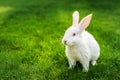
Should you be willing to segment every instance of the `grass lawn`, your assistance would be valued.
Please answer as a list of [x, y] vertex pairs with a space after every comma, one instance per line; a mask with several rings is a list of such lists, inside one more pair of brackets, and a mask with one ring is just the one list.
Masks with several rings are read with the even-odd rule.
[[[120, 0], [63, 0], [26, 0], [0, 0], [0, 80], [120, 80]], [[68, 63], [67, 59], [65, 55], [65, 47], [66, 46], [62, 45], [61, 40], [63, 36], [66, 29], [71, 25], [72, 21], [72, 13], [77, 9], [80, 13], [80, 19], [81, 19], [85, 16], [91, 13], [93, 13], [93, 17], [90, 26], [86, 29], [92, 34], [93, 34], [96, 39], [100, 45], [101, 51], [101, 55], [96, 66], [90, 66], [89, 72], [87, 73], [82, 72], [82, 68], [80, 64], [78, 63], [76, 67], [72, 70], [68, 70]]]

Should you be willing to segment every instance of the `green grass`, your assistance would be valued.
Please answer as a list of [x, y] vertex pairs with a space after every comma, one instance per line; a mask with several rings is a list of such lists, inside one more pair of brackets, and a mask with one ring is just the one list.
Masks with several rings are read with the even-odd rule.
[[[54, 0], [18, 0], [0, 0], [0, 80], [120, 80], [120, 21], [120, 15], [119, 17], [120, 11], [120, 1], [118, 0], [63, 0], [56, 1]], [[93, 67], [94, 66], [90, 66], [89, 72], [87, 73], [82, 72], [82, 68], [80, 64], [78, 63], [76, 67], [72, 70], [68, 70], [68, 63], [67, 59], [65, 55], [65, 46], [61, 44], [61, 40], [64, 34], [64, 31], [71, 25], [72, 21], [72, 14], [74, 10], [78, 10], [80, 13], [80, 18], [82, 18], [90, 13], [93, 13], [93, 17], [90, 26], [86, 29], [92, 34], [93, 34], [96, 39], [100, 45], [101, 49], [101, 55], [98, 61], [98, 65]]]

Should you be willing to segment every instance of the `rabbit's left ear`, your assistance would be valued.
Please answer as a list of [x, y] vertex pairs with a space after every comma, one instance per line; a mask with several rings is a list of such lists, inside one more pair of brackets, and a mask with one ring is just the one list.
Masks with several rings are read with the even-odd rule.
[[73, 21], [72, 26], [76, 26], [74, 27], [78, 26], [79, 16], [79, 12], [77, 11], [75, 11], [72, 16], [73, 17]]
[[81, 29], [81, 30], [85, 30], [88, 26], [90, 23], [92, 16], [92, 14], [89, 14], [89, 15], [84, 18], [83, 18], [79, 24], [79, 25]]

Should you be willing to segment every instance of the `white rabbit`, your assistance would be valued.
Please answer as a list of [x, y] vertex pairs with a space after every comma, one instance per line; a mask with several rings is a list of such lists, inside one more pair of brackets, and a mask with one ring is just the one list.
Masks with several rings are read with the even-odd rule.
[[96, 64], [96, 60], [99, 58], [100, 54], [100, 49], [99, 45], [95, 39], [89, 32], [85, 31], [85, 30], [88, 26], [91, 20], [92, 16], [92, 14], [89, 15], [82, 19], [80, 23], [78, 24], [79, 19], [79, 15], [78, 11], [75, 11], [72, 16], [73, 16], [73, 22], [71, 27], [67, 29], [63, 38], [62, 41], [63, 44], [66, 45], [66, 55], [68, 59], [69, 65], [70, 70], [72, 68], [76, 65], [76, 61], [78, 61], [82, 64], [83, 70], [84, 72], [88, 72], [89, 68], [89, 63], [92, 62], [90, 63], [94, 66]]

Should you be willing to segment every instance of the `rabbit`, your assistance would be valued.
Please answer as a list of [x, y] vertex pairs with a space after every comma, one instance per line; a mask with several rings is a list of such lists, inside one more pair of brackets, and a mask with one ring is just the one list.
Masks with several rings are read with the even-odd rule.
[[73, 67], [75, 66], [77, 61], [78, 61], [82, 64], [83, 70], [84, 72], [88, 72], [89, 68], [89, 67], [90, 62], [93, 66], [96, 65], [96, 60], [99, 58], [100, 54], [100, 49], [99, 45], [95, 39], [92, 35], [93, 34], [91, 34], [85, 30], [88, 26], [91, 20], [92, 16], [92, 14], [90, 14], [82, 19], [80, 22], [81, 23], [78, 23], [79, 19], [79, 13], [78, 11], [74, 11], [73, 16], [72, 14], [73, 19], [72, 26], [68, 28], [65, 32], [63, 39], [62, 37], [62, 42], [66, 47], [66, 54], [69, 64], [69, 69], [75, 68]]

